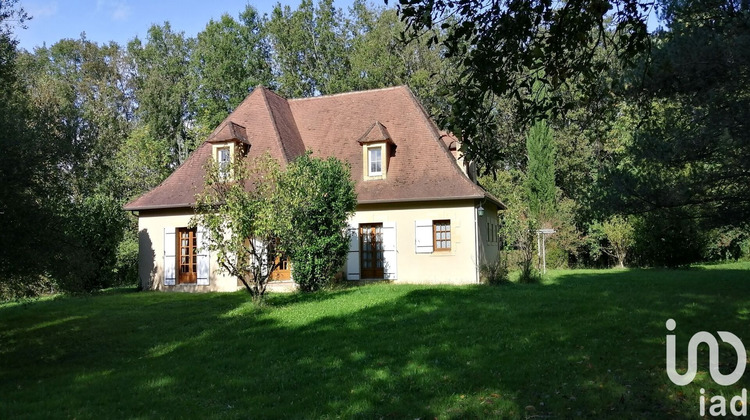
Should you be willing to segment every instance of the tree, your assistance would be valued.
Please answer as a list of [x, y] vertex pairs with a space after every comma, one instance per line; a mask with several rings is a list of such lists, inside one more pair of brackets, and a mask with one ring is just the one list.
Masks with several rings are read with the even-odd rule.
[[[597, 49], [602, 45], [615, 45], [614, 52], [621, 62], [630, 63], [649, 46], [646, 18], [653, 2], [645, 0], [617, 0], [612, 2], [595, 0], [556, 2], [545, 0], [505, 0], [501, 1], [447, 0], [402, 0], [398, 10], [408, 29], [405, 36], [412, 39], [430, 33], [429, 43], [439, 43], [448, 58], [457, 60], [462, 75], [449, 83], [451, 112], [442, 119], [443, 127], [461, 136], [469, 159], [491, 163], [498, 157], [489, 155], [497, 149], [487, 146], [487, 141], [481, 130], [485, 126], [495, 98], [513, 98], [517, 116], [524, 121], [533, 121], [546, 116], [550, 110], [555, 115], [563, 112], [571, 106], [564, 96], [558, 95], [559, 88], [574, 80], [587, 85], [597, 82], [600, 74], [608, 68], [607, 60], [595, 60]], [[534, 94], [534, 85], [539, 83], [549, 87], [550, 96], [542, 100]]]
[[615, 259], [617, 266], [621, 268], [625, 266], [625, 262], [628, 256], [628, 253], [635, 243], [635, 229], [632, 223], [625, 217], [619, 215], [615, 215], [602, 223], [595, 223], [589, 228], [591, 238], [594, 242], [592, 243], [593, 249], [592, 254], [598, 255], [602, 252]]
[[347, 40], [343, 25], [344, 21], [342, 11], [334, 7], [332, 0], [320, 0], [316, 8], [311, 0], [302, 0], [297, 10], [292, 11], [290, 7], [277, 4], [272, 11], [271, 19], [266, 25], [272, 44], [274, 61], [277, 67], [280, 93], [288, 97], [304, 97], [322, 94], [332, 94], [347, 91], [346, 81], [350, 68], [347, 51]]
[[555, 179], [555, 145], [551, 130], [547, 124], [546, 120], [540, 120], [533, 125], [529, 131], [526, 143], [527, 147], [528, 159], [526, 187], [530, 212], [539, 220], [545, 220], [551, 217], [555, 209], [556, 194]]
[[281, 173], [278, 163], [270, 157], [267, 153], [254, 159], [247, 159], [238, 152], [227, 169], [220, 169], [218, 164], [212, 160], [206, 165], [205, 190], [197, 196], [196, 209], [191, 224], [205, 230], [207, 237], [206, 242], [209, 250], [216, 253], [218, 261], [224, 272], [239, 279], [255, 301], [261, 301], [265, 295], [267, 284], [273, 272], [277, 268], [276, 253], [282, 251], [278, 246], [282, 210], [277, 189]]
[[189, 63], [195, 40], [185, 37], [184, 32], [174, 32], [168, 21], [162, 25], [152, 25], [149, 29], [145, 45], [137, 37], [128, 44], [127, 51], [132, 58], [135, 71], [132, 80], [133, 88], [138, 105], [136, 117], [149, 128], [151, 137], [158, 140], [165, 140], [169, 146], [172, 168], [181, 164], [195, 147], [195, 138], [190, 126], [194, 115], [190, 107]]
[[284, 242], [286, 251], [291, 259], [294, 272], [294, 280], [303, 291], [315, 291], [326, 285], [341, 268], [346, 260], [349, 246], [349, 238], [347, 232], [347, 221], [354, 213], [357, 201], [349, 166], [332, 157], [325, 159], [313, 158], [309, 152], [296, 159], [284, 172], [279, 185], [279, 192], [285, 212], [285, 222], [279, 236]]
[[730, 224], [737, 226], [750, 218], [750, 73], [750, 10], [745, 2], [722, 1], [712, 2], [670, 2], [666, 4], [667, 24], [671, 30], [659, 34], [650, 62], [644, 64], [645, 76], [641, 88], [632, 90], [635, 115], [632, 140], [623, 151], [617, 165], [607, 173], [610, 187], [616, 194], [613, 206], [635, 213], [657, 212], [672, 209], [661, 214], [696, 219], [707, 228]]
[[271, 72], [270, 47], [264, 26], [264, 20], [253, 6], [248, 5], [236, 20], [226, 13], [217, 21], [210, 20], [203, 31], [198, 34], [194, 50], [191, 56], [190, 66], [193, 73], [191, 81], [191, 90], [194, 96], [196, 116], [197, 121], [206, 129], [211, 130], [215, 127], [258, 85], [273, 86], [273, 76]]

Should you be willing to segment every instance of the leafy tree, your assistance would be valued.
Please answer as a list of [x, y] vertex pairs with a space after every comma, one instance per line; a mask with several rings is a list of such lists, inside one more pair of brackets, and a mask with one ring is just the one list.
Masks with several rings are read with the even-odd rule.
[[210, 20], [203, 31], [198, 34], [194, 50], [191, 55], [190, 68], [193, 73], [190, 87], [195, 97], [196, 120], [208, 130], [212, 130], [258, 85], [273, 86], [273, 77], [271, 72], [270, 47], [264, 26], [264, 20], [253, 6], [248, 5], [236, 20], [226, 13], [217, 21]]
[[288, 97], [302, 97], [343, 92], [347, 90], [345, 81], [350, 70], [347, 52], [347, 39], [344, 29], [343, 11], [334, 7], [333, 0], [320, 0], [316, 8], [311, 0], [302, 0], [297, 10], [292, 11], [290, 7], [277, 4], [272, 11], [271, 19], [266, 25], [272, 44], [274, 61], [277, 67], [280, 93]]
[[292, 261], [294, 280], [303, 291], [315, 291], [326, 285], [341, 268], [345, 262], [349, 246], [349, 238], [347, 232], [347, 221], [354, 213], [357, 201], [349, 166], [332, 157], [325, 159], [313, 158], [309, 152], [295, 159], [283, 174], [278, 188], [285, 212], [285, 222], [279, 236], [286, 243], [285, 248]]
[[206, 165], [205, 190], [197, 196], [196, 213], [191, 222], [195, 226], [199, 226], [207, 230], [207, 245], [210, 251], [215, 252], [219, 263], [224, 272], [239, 279], [256, 302], [260, 302], [264, 297], [268, 282], [277, 266], [276, 253], [284, 250], [276, 245], [283, 244], [279, 239], [282, 209], [277, 189], [281, 173], [278, 163], [267, 154], [248, 161], [238, 153], [228, 168], [229, 178], [213, 159]]
[[133, 89], [138, 103], [136, 115], [143, 124], [148, 127], [150, 137], [168, 142], [172, 168], [183, 162], [195, 147], [195, 138], [191, 129], [192, 111], [190, 107], [189, 63], [195, 40], [185, 37], [184, 33], [173, 31], [168, 21], [162, 25], [153, 25], [149, 28], [145, 44], [137, 37], [128, 44], [127, 50], [133, 61], [135, 72], [132, 78]]
[[555, 145], [551, 130], [545, 120], [540, 120], [532, 126], [527, 137], [527, 143], [528, 163], [526, 181], [526, 187], [528, 198], [529, 208], [532, 214], [541, 221], [551, 217], [555, 209]]
[[[489, 154], [496, 151], [482, 131], [487, 124], [495, 98], [513, 98], [517, 116], [524, 121], [533, 121], [547, 115], [550, 110], [556, 115], [571, 107], [559, 88], [574, 80], [588, 86], [598, 82], [600, 74], [608, 68], [608, 61], [594, 59], [600, 45], [616, 45], [615, 55], [620, 62], [630, 63], [649, 46], [646, 18], [653, 5], [651, 1], [639, 0], [554, 2], [546, 0], [505, 0], [501, 1], [445, 0], [404, 0], [399, 2], [399, 13], [408, 26], [407, 37], [413, 39], [426, 33], [431, 35], [428, 42], [441, 44], [446, 56], [457, 60], [462, 75], [449, 83], [451, 107], [449, 114], [440, 119], [444, 127], [460, 135], [469, 158], [481, 162], [489, 167], [497, 157]], [[533, 93], [538, 82], [548, 87], [550, 95], [542, 100]]]
[[635, 243], [635, 229], [632, 223], [625, 217], [619, 215], [615, 215], [602, 223], [596, 223], [592, 225], [589, 231], [590, 238], [593, 239], [592, 245], [593, 249], [592, 254], [596, 256], [604, 253], [615, 259], [617, 266], [621, 268], [625, 266], [625, 262], [628, 256], [628, 253]]

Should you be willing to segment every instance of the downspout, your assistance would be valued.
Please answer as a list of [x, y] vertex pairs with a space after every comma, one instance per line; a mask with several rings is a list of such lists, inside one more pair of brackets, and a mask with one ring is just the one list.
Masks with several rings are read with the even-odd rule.
[[480, 265], [479, 248], [480, 234], [478, 226], [478, 209], [476, 205], [476, 199], [473, 204], [474, 224], [475, 230], [474, 235], [475, 241], [475, 283], [478, 284], [480, 283]]

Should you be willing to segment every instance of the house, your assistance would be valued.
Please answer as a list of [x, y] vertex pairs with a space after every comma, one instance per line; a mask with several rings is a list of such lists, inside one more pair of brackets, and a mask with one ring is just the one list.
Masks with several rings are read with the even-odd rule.
[[[440, 132], [411, 91], [402, 85], [397, 87], [300, 99], [285, 99], [263, 87], [258, 87], [232, 112], [179, 168], [157, 187], [126, 205], [125, 209], [137, 213], [139, 224], [139, 276], [144, 288], [189, 291], [229, 291], [238, 289], [237, 280], [221, 273], [215, 257], [202, 248], [203, 230], [188, 228], [196, 196], [203, 188], [206, 161], [212, 159], [226, 163], [237, 147], [244, 148], [249, 158], [267, 152], [283, 166], [309, 149], [316, 156], [332, 156], [350, 163], [358, 197], [357, 213], [350, 219], [351, 243], [344, 274], [347, 280], [387, 279], [397, 283], [438, 283], [469, 284], [479, 282], [479, 266], [498, 257], [498, 211], [505, 207], [467, 176], [472, 173], [463, 162], [454, 137]], [[273, 279], [276, 286], [292, 284], [293, 267], [285, 260]]]

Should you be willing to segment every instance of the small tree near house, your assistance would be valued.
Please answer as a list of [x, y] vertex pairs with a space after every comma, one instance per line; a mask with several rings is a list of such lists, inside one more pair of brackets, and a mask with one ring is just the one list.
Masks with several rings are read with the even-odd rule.
[[238, 154], [228, 167], [220, 168], [216, 162], [211, 161], [206, 165], [205, 190], [197, 196], [197, 204], [191, 224], [203, 226], [207, 231], [207, 243], [210, 251], [216, 253], [221, 269], [230, 275], [239, 279], [255, 301], [262, 300], [269, 280], [277, 265], [274, 253], [280, 251], [279, 246], [274, 246], [278, 241], [279, 224], [283, 223], [278, 190], [278, 183], [281, 173], [278, 163], [267, 154], [248, 162]]
[[341, 268], [345, 262], [349, 247], [349, 239], [347, 231], [347, 221], [354, 213], [357, 201], [356, 194], [348, 165], [332, 157], [325, 159], [313, 158], [309, 152], [295, 160], [282, 175], [279, 190], [282, 209], [286, 214], [280, 235], [286, 243], [286, 250], [292, 262], [294, 280], [303, 291], [315, 291], [326, 285]]
[[236, 155], [229, 167], [220, 168], [213, 160], [206, 166], [205, 191], [198, 196], [196, 211], [192, 224], [203, 226], [208, 232], [207, 242], [210, 251], [215, 252], [222, 270], [238, 278], [255, 300], [262, 300], [268, 283], [279, 263], [276, 257], [283, 252], [291, 258], [295, 280], [303, 291], [314, 291], [325, 285], [343, 265], [348, 249], [349, 240], [346, 230], [346, 223], [353, 213], [356, 205], [356, 196], [348, 167], [335, 158], [321, 159], [312, 158], [309, 152], [291, 162], [283, 172], [278, 163], [267, 154], [251, 160]]

